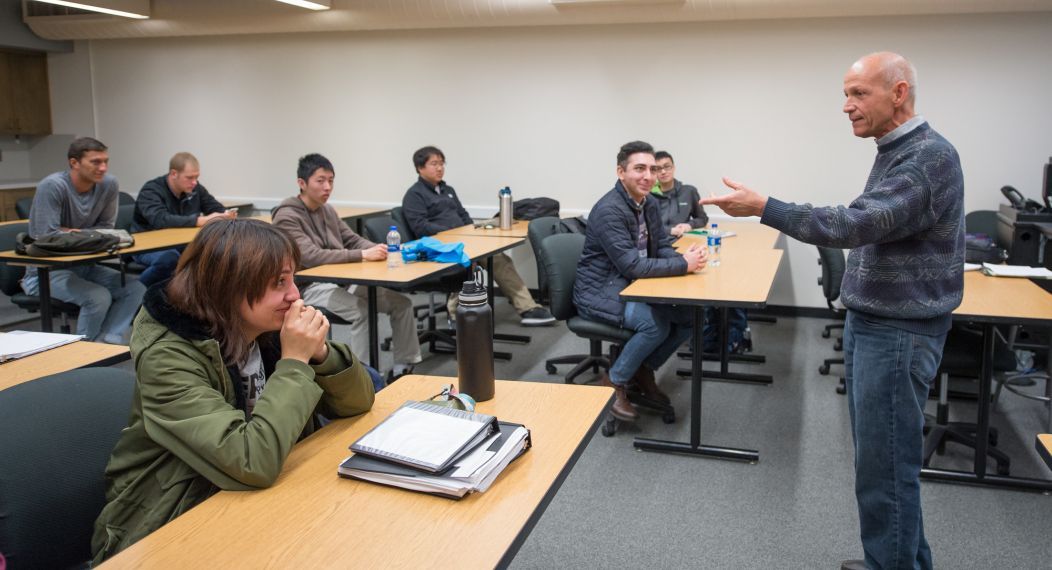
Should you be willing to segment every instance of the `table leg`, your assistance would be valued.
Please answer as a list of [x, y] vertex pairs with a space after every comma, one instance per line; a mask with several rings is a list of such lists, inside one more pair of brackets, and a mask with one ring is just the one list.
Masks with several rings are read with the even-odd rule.
[[51, 307], [50, 284], [50, 270], [45, 267], [38, 267], [37, 271], [38, 277], [38, 286], [41, 320], [41, 330], [44, 332], [52, 332], [53, 328]]
[[689, 443], [645, 438], [635, 438], [634, 447], [644, 450], [680, 453], [709, 457], [747, 461], [755, 463], [759, 460], [759, 453], [755, 450], [710, 446], [701, 444], [700, 439], [701, 424], [703, 339], [702, 331], [703, 321], [703, 307], [696, 305], [693, 309], [693, 339], [691, 399], [691, 431]]
[[[495, 341], [512, 343], [529, 344], [533, 338], [526, 335], [518, 335], [496, 332], [495, 303], [493, 269], [493, 257], [491, 256], [486, 258], [487, 288], [489, 303], [494, 316], [492, 320], [493, 328], [493, 337]], [[508, 358], [510, 361], [510, 354]]]
[[369, 365], [375, 369], [379, 370], [379, 346], [378, 323], [378, 303], [376, 286], [368, 286], [367, 291], [368, 314], [367, 318], [369, 341]]
[[[772, 375], [729, 372], [729, 363], [732, 358], [727, 349], [729, 308], [722, 306], [719, 310], [720, 323], [719, 350], [720, 371], [716, 372], [710, 371], [707, 376], [708, 381], [725, 381], [729, 382], [768, 385], [773, 383]], [[753, 356], [761, 363], [765, 360], [761, 355], [740, 355], [744, 357]], [[677, 371], [678, 375], [688, 376], [688, 371]], [[752, 360], [747, 358], [735, 359], [745, 361]], [[698, 329], [700, 337], [700, 329]]]

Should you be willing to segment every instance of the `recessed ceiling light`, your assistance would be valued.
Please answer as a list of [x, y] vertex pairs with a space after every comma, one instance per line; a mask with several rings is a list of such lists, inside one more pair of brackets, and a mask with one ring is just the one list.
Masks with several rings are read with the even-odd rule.
[[279, 0], [277, 1], [296, 6], [313, 10], [327, 10], [331, 8], [331, 0]]
[[89, 0], [82, 2], [77, 2], [62, 0], [35, 0], [40, 2], [112, 15], [137, 19], [149, 19], [149, 0]]

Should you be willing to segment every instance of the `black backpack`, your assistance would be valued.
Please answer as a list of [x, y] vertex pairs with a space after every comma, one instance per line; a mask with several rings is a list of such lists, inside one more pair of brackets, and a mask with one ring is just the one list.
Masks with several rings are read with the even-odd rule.
[[966, 234], [966, 252], [965, 261], [968, 263], [989, 263], [998, 264], [1003, 262], [1007, 259], [1008, 255], [1006, 250], [997, 246], [993, 239], [985, 234], [979, 233], [974, 234]]
[[92, 254], [102, 252], [113, 253], [117, 250], [120, 238], [115, 235], [108, 234], [92, 230], [78, 230], [80, 231], [58, 233], [35, 239], [24, 232], [17, 235], [15, 249], [18, 254], [37, 257], [67, 256]]
[[550, 198], [542, 197], [540, 198], [528, 198], [515, 201], [513, 205], [513, 218], [517, 220], [531, 220], [542, 217], [559, 217], [560, 202]]

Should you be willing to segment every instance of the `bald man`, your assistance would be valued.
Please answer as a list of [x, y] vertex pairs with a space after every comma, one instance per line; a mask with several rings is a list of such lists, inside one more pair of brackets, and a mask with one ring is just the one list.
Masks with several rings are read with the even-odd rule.
[[960, 304], [963, 292], [964, 233], [963, 178], [957, 150], [915, 113], [916, 71], [901, 55], [886, 52], [867, 55], [853, 64], [844, 77], [844, 108], [856, 137], [875, 138], [878, 153], [862, 194], [847, 206], [821, 207], [785, 202], [761, 195], [742, 184], [725, 178], [724, 183], [733, 190], [727, 195], [702, 199], [701, 204], [718, 206], [731, 216], [761, 216], [761, 222], [805, 243], [851, 249], [840, 295], [847, 310], [844, 338], [847, 392], [855, 450], [856, 494], [865, 559], [843, 562], [846, 569], [932, 568], [932, 555], [923, 531], [919, 482], [923, 446], [924, 404], [941, 359], [952, 311]]

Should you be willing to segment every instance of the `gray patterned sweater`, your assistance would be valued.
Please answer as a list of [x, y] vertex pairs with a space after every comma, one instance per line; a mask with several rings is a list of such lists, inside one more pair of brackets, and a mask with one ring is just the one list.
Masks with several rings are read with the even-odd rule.
[[841, 290], [841, 301], [847, 307], [880, 322], [922, 334], [939, 334], [949, 329], [951, 311], [960, 304], [963, 293], [963, 267], [965, 250], [962, 171], [958, 154], [950, 143], [924, 122], [903, 136], [885, 144], [878, 144], [878, 152], [863, 193], [848, 206], [813, 207], [809, 204], [798, 205], [769, 198], [761, 222], [803, 242], [817, 245], [851, 249]]

